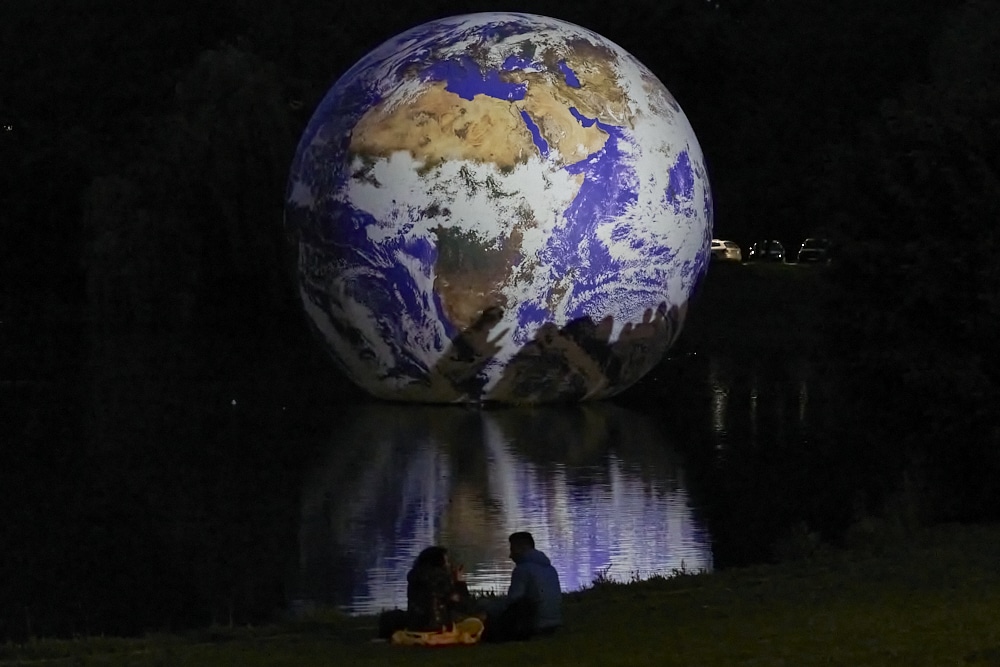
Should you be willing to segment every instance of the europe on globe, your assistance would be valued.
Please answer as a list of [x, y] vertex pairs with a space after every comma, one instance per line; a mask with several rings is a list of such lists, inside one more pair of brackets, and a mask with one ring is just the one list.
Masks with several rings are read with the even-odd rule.
[[558, 19], [522, 13], [475, 13], [436, 20], [403, 32], [375, 48], [341, 76], [323, 98], [303, 133], [291, 167], [285, 203], [285, 222], [297, 245], [299, 290], [307, 318], [347, 377], [375, 397], [401, 401], [531, 403], [601, 399], [623, 391], [659, 363], [682, 330], [693, 289], [707, 270], [712, 229], [712, 200], [703, 156], [691, 126], [677, 102], [654, 74], [620, 46], [587, 29]]

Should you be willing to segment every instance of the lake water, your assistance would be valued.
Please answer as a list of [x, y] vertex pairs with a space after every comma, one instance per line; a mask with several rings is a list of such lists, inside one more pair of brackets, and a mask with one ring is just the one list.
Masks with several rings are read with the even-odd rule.
[[[768, 442], [803, 439], [812, 423], [822, 418], [825, 389], [809, 364], [801, 360], [776, 359], [752, 361], [689, 357], [664, 366], [650, 382], [670, 383], [669, 399], [633, 409], [609, 402], [560, 407], [478, 409], [458, 407], [369, 404], [350, 411], [303, 484], [297, 573], [289, 599], [295, 611], [329, 604], [354, 614], [405, 606], [406, 573], [420, 549], [433, 544], [447, 545], [454, 559], [466, 566], [470, 588], [498, 592], [506, 590], [512, 567], [507, 555], [507, 534], [528, 529], [558, 569], [565, 591], [579, 590], [601, 577], [620, 581], [715, 568], [713, 529], [726, 525], [727, 506], [753, 502], [752, 498], [730, 498], [721, 504], [711, 497], [714, 474], [725, 468], [725, 460], [770, 448]], [[694, 467], [702, 488], [692, 488], [688, 467]], [[780, 533], [780, 527], [758, 533], [762, 541]]]
[[468, 407], [397, 405], [313, 395], [279, 363], [269, 375], [249, 368], [246, 380], [228, 385], [188, 383], [171, 373], [156, 374], [161, 352], [148, 344], [117, 346], [150, 357], [97, 365], [89, 384], [6, 388], [0, 409], [24, 437], [5, 443], [6, 464], [0, 471], [6, 553], [0, 564], [0, 637], [127, 633], [228, 623], [263, 623], [281, 613], [331, 605], [354, 614], [405, 605], [405, 574], [423, 547], [443, 543], [465, 567], [473, 589], [504, 591], [511, 571], [506, 538], [514, 530], [529, 530], [558, 568], [565, 591], [577, 590], [600, 578], [622, 580], [739, 565], [769, 559], [774, 544], [803, 521], [813, 529], [844, 524], [863, 484], [885, 485], [886, 475], [863, 453], [824, 437], [831, 420], [829, 377], [804, 360], [783, 356], [731, 358], [689, 354], [669, 359], [618, 401], [557, 407], [483, 409]]
[[406, 604], [406, 573], [419, 551], [432, 544], [446, 544], [455, 560], [465, 565], [470, 588], [491, 591], [505, 591], [511, 573], [506, 536], [517, 530], [531, 530], [539, 547], [551, 556], [565, 590], [578, 590], [600, 576], [621, 580], [670, 573], [673, 569], [712, 570], [711, 538], [686, 485], [682, 463], [664, 431], [650, 417], [608, 403], [559, 408], [485, 410], [442, 407], [369, 406], [358, 411], [330, 447], [329, 458], [312, 474], [303, 491], [300, 549], [301, 576], [293, 603], [297, 607], [331, 603], [350, 612], [368, 613]]

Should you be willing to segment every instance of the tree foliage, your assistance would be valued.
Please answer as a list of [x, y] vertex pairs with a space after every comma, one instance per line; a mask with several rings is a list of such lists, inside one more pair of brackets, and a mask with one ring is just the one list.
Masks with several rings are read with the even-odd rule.
[[833, 170], [830, 181], [841, 199], [844, 254], [836, 276], [841, 291], [839, 343], [853, 361], [852, 380], [862, 401], [856, 407], [869, 417], [858, 422], [873, 440], [887, 440], [916, 457], [927, 457], [921, 475], [947, 497], [937, 499], [939, 514], [949, 518], [1000, 515], [1000, 497], [992, 480], [1000, 470], [1000, 365], [994, 352], [1000, 329], [1000, 288], [997, 255], [1000, 239], [994, 223], [1000, 213], [1000, 153], [998, 143], [1000, 108], [999, 59], [989, 43], [1000, 27], [1000, 12], [988, 3], [970, 2], [952, 16], [934, 47], [930, 79], [908, 86], [900, 95], [885, 101], [860, 141]]

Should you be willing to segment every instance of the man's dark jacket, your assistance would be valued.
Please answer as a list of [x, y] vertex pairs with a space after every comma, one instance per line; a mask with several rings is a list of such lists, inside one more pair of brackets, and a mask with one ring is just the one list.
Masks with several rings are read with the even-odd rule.
[[515, 559], [515, 564], [507, 597], [508, 604], [521, 597], [527, 597], [536, 603], [535, 630], [551, 629], [562, 625], [561, 605], [562, 595], [558, 573], [544, 553], [536, 549], [530, 549]]

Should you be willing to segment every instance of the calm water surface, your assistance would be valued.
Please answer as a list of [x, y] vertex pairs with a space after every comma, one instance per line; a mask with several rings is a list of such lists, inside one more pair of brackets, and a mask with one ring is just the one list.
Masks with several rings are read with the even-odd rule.
[[354, 614], [405, 605], [405, 575], [417, 553], [430, 544], [444, 544], [465, 567], [473, 589], [504, 591], [513, 567], [507, 556], [507, 534], [529, 529], [560, 572], [565, 590], [578, 590], [602, 576], [620, 581], [757, 560], [770, 552], [771, 544], [801, 520], [817, 526], [844, 520], [856, 478], [846, 463], [823, 453], [819, 437], [830, 423], [830, 382], [809, 361], [778, 355], [748, 359], [691, 355], [658, 368], [664, 377], [649, 379], [661, 398], [632, 409], [608, 402], [564, 407], [489, 409], [371, 404], [355, 410], [328, 443], [325, 456], [303, 484], [297, 574], [289, 599], [293, 610], [331, 604]]
[[589, 585], [598, 577], [623, 580], [757, 562], [769, 557], [771, 546], [799, 522], [817, 529], [849, 522], [855, 499], [891, 479], [867, 451], [825, 437], [831, 419], [829, 379], [808, 362], [779, 356], [746, 359], [691, 355], [662, 364], [623, 401], [561, 407], [488, 409], [442, 406], [285, 402], [294, 392], [274, 390], [260, 380], [229, 388], [179, 383], [141, 367], [123, 383], [114, 372], [88, 389], [84, 439], [71, 429], [55, 428], [75, 392], [7, 393], [5, 403], [35, 436], [11, 449], [0, 479], [9, 496], [5, 512], [9, 558], [0, 561], [0, 637], [140, 632], [223, 623], [263, 623], [281, 611], [331, 605], [355, 614], [405, 605], [405, 575], [417, 553], [430, 544], [443, 544], [465, 565], [473, 589], [503, 591], [511, 573], [506, 537], [515, 530], [529, 530], [557, 567], [568, 592]]
[[513, 567], [507, 556], [507, 535], [516, 530], [530, 530], [559, 571], [564, 590], [577, 590], [601, 576], [619, 580], [671, 573], [673, 569], [712, 570], [711, 539], [686, 486], [684, 469], [667, 433], [647, 415], [607, 403], [568, 407], [481, 409], [437, 406], [368, 405], [358, 410], [330, 444], [328, 457], [303, 487], [299, 580], [293, 602], [295, 608], [331, 603], [351, 613], [368, 613], [406, 604], [406, 573], [420, 549], [442, 543], [466, 566], [470, 588], [491, 591], [505, 591]]

